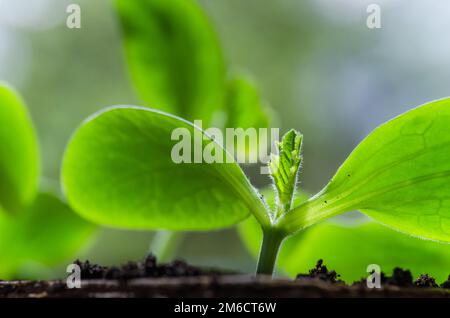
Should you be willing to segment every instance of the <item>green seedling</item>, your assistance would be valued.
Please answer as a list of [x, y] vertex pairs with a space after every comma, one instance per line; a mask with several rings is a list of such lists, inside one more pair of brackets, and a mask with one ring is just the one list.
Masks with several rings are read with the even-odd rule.
[[22, 100], [16, 92], [7, 85], [0, 83], [0, 248], [2, 255], [0, 262], [0, 278], [5, 279], [15, 277], [28, 278], [32, 268], [42, 268], [56, 264], [72, 256], [86, 241], [94, 227], [82, 219], [56, 196], [38, 187], [40, 172], [38, 144], [37, 139], [30, 116]]
[[[382, 271], [388, 274], [393, 268], [398, 267], [409, 269], [415, 278], [424, 273], [430, 273], [438, 281], [444, 281], [449, 276], [450, 250], [450, 245], [413, 237], [391, 229], [356, 213], [335, 217], [310, 227], [298, 234], [288, 237], [284, 242], [277, 259], [278, 271], [294, 278], [298, 273], [306, 273], [318, 259], [323, 259], [328, 267], [340, 274], [340, 279], [351, 283], [369, 275], [367, 268], [369, 264], [378, 264]], [[261, 243], [262, 235], [258, 222], [253, 218], [248, 218], [238, 226], [240, 236], [245, 245], [253, 256], [257, 258]], [[274, 209], [275, 199], [275, 192], [270, 188], [265, 188], [261, 192], [264, 196], [270, 208]], [[294, 205], [298, 206], [310, 197], [299, 190], [296, 196]]]
[[[143, 105], [159, 109], [192, 121], [202, 120], [203, 127], [216, 127], [222, 129], [226, 127], [241, 127], [245, 129], [251, 127], [270, 127], [270, 109], [261, 98], [258, 89], [249, 75], [239, 72], [227, 77], [227, 69], [219, 39], [211, 23], [196, 0], [116, 0], [116, 7], [122, 32], [126, 58], [132, 81]], [[150, 248], [162, 260], [167, 260], [175, 251], [177, 246], [181, 241], [181, 232], [173, 233], [163, 231], [156, 234]], [[249, 147], [235, 150], [243, 155], [249, 155], [256, 150]]]
[[137, 107], [114, 107], [96, 114], [81, 125], [68, 145], [63, 162], [62, 181], [69, 202], [76, 212], [96, 223], [122, 228], [139, 229], [210, 230], [231, 226], [245, 219], [251, 213], [260, 225], [263, 235], [256, 273], [272, 274], [279, 248], [284, 239], [328, 218], [353, 210], [359, 210], [372, 218], [400, 231], [423, 238], [445, 242], [450, 240], [450, 99], [441, 99], [411, 110], [378, 127], [356, 147], [322, 191], [298, 205], [294, 204], [297, 176], [301, 161], [302, 134], [292, 130], [285, 135], [279, 145], [279, 154], [274, 156], [270, 167], [276, 193], [276, 206], [271, 210], [261, 195], [252, 185], [238, 164], [233, 162], [204, 164], [174, 164], [170, 154], [175, 143], [171, 138], [171, 132], [177, 128], [184, 128], [194, 136], [194, 131], [203, 135], [200, 147], [213, 143], [215, 149], [225, 158], [231, 156], [207, 134], [186, 120], [163, 112]]

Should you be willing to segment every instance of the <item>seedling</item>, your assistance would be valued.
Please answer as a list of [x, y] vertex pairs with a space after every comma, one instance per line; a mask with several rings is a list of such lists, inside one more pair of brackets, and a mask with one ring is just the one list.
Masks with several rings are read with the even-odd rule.
[[2, 255], [0, 262], [0, 277], [3, 279], [20, 276], [30, 277], [37, 268], [41, 270], [47, 266], [53, 265], [72, 256], [85, 242], [90, 236], [94, 227], [72, 212], [70, 208], [57, 197], [48, 191], [38, 187], [39, 171], [39, 159], [37, 139], [30, 116], [22, 100], [16, 92], [6, 84], [0, 83], [0, 248]]
[[[392, 229], [366, 217], [354, 213], [330, 219], [314, 225], [295, 235], [289, 237], [284, 241], [277, 258], [277, 270], [294, 278], [299, 273], [307, 273], [319, 259], [323, 259], [327, 266], [340, 274], [340, 278], [348, 283], [356, 281], [368, 276], [367, 268], [369, 264], [376, 264], [380, 266], [383, 272], [390, 272], [393, 268], [398, 267], [410, 270], [415, 278], [424, 273], [430, 273], [439, 281], [444, 281], [449, 275], [448, 264], [450, 264], [450, 245], [413, 237]], [[259, 224], [254, 218], [250, 217], [238, 226], [240, 237], [250, 253], [257, 259], [261, 243], [262, 235]], [[268, 187], [261, 191], [268, 204], [272, 208], [275, 202], [275, 195], [273, 190]], [[310, 197], [299, 190], [294, 204], [299, 205]]]
[[[379, 221], [400, 231], [424, 238], [446, 242], [450, 240], [450, 99], [441, 99], [411, 110], [378, 127], [357, 146], [327, 185], [318, 193], [296, 207], [292, 204], [295, 193], [297, 176], [301, 161], [302, 134], [292, 130], [285, 135], [279, 145], [279, 155], [274, 155], [270, 167], [276, 193], [276, 208], [271, 210], [257, 190], [253, 187], [237, 163], [187, 164], [175, 164], [169, 156], [174, 143], [170, 138], [172, 130], [181, 127], [192, 132], [199, 129], [191, 123], [176, 116], [147, 108], [119, 106], [107, 109], [86, 120], [74, 134], [67, 148], [63, 162], [62, 181], [69, 203], [81, 215], [96, 223], [123, 228], [138, 229], [210, 230], [231, 226], [243, 220], [251, 213], [260, 224], [263, 234], [257, 269], [257, 273], [272, 273], [280, 246], [285, 238], [325, 219], [353, 210], [358, 210]], [[203, 131], [202, 145], [215, 142]], [[220, 145], [216, 144], [215, 149], [229, 155]]]

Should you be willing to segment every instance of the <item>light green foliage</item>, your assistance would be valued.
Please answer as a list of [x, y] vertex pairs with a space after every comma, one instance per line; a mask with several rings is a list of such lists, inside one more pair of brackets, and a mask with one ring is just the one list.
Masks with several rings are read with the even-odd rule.
[[0, 207], [5, 213], [0, 213], [0, 249], [1, 253], [0, 264], [0, 279], [15, 278], [20, 275], [21, 269], [28, 266], [27, 273], [30, 264], [42, 266], [54, 265], [59, 261], [65, 260], [76, 252], [87, 239], [93, 229], [93, 225], [89, 224], [74, 213], [62, 202], [51, 194], [43, 193], [37, 194], [39, 171], [39, 162], [38, 145], [31, 119], [24, 104], [18, 94], [6, 85], [0, 83]]
[[7, 85], [0, 83], [0, 208], [8, 212], [18, 212], [27, 204], [32, 200], [36, 192], [39, 172], [38, 148], [37, 139], [33, 127], [31, 119], [23, 102], [16, 92]]
[[277, 191], [277, 196], [275, 214], [277, 218], [291, 209], [294, 197], [295, 188], [297, 184], [297, 177], [302, 159], [301, 154], [301, 149], [303, 136], [294, 130], [289, 130], [283, 137], [280, 143], [278, 143], [278, 154], [271, 154], [271, 159], [269, 163], [270, 174]]
[[171, 156], [174, 146], [181, 141], [171, 139], [173, 130], [186, 132], [189, 136], [187, 140], [195, 157], [195, 149], [212, 145], [225, 161], [229, 156], [222, 148], [190, 123], [177, 117], [147, 108], [129, 107], [115, 107], [102, 112], [83, 123], [74, 135], [67, 148], [63, 163], [62, 182], [69, 202], [76, 211], [88, 219], [97, 223], [116, 227], [138, 229], [201, 230], [208, 230], [230, 226], [244, 219], [251, 210], [262, 223], [268, 223], [268, 216], [264, 205], [239, 166], [231, 159], [231, 163], [175, 163]]
[[0, 279], [23, 278], [17, 276], [22, 269], [27, 266], [37, 264], [41, 266], [51, 266], [65, 260], [70, 262], [70, 259], [90, 237], [95, 227], [82, 219], [57, 197], [48, 193], [39, 193], [29, 207], [17, 215], [0, 214], [0, 248], [2, 255], [0, 262]]
[[146, 106], [157, 108], [183, 117], [190, 120], [201, 119], [205, 121], [205, 126], [210, 123], [214, 112], [223, 108], [225, 88], [225, 68], [220, 46], [214, 30], [199, 5], [193, 0], [117, 0], [117, 6], [124, 37], [127, 60], [135, 86]]
[[330, 182], [319, 194], [290, 212], [280, 221], [279, 226], [291, 233], [298, 231], [324, 218], [357, 209], [389, 226], [410, 234], [434, 240], [450, 241], [450, 99], [443, 99], [426, 104], [405, 113], [377, 128], [357, 146], [340, 168]]

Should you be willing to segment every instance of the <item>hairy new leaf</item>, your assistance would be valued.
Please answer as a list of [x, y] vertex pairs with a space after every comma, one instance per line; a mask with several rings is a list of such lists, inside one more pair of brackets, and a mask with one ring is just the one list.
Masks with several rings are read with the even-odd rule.
[[[197, 230], [208, 230], [232, 225], [247, 217], [249, 210], [263, 223], [269, 223], [265, 206], [239, 166], [222, 148], [196, 126], [178, 117], [147, 108], [131, 107], [114, 107], [100, 113], [83, 123], [74, 135], [67, 148], [63, 163], [62, 182], [69, 202], [76, 211], [88, 219], [101, 224], [124, 228], [143, 229]], [[202, 159], [202, 148], [205, 153], [213, 153], [222, 158], [223, 163], [194, 163], [194, 160]], [[174, 151], [193, 163], [181, 163], [173, 158]], [[179, 148], [181, 141], [188, 147]]]
[[271, 159], [269, 163], [270, 174], [273, 180], [274, 185], [277, 191], [276, 214], [277, 217], [284, 213], [289, 211], [292, 207], [294, 197], [294, 193], [296, 189], [297, 177], [302, 159], [301, 154], [301, 149], [303, 137], [300, 133], [294, 130], [289, 130], [283, 137], [280, 143], [278, 143], [278, 154], [271, 154]]

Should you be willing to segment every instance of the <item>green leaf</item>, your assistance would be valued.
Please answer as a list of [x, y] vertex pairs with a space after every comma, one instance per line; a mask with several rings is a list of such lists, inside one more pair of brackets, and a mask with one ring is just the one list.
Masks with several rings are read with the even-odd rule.
[[[209, 230], [233, 225], [247, 217], [250, 210], [264, 224], [268, 224], [269, 220], [265, 206], [239, 166], [221, 147], [196, 126], [178, 117], [147, 108], [131, 107], [114, 107], [99, 113], [84, 123], [75, 133], [67, 148], [63, 163], [62, 182], [69, 202], [76, 211], [88, 219], [100, 224], [123, 228], [141, 229], [196, 230]], [[193, 163], [195, 160], [202, 159], [201, 148], [206, 152], [215, 152], [225, 163]], [[179, 154], [191, 163], [175, 163], [172, 157]]]
[[[348, 283], [367, 277], [366, 269], [369, 264], [378, 264], [383, 272], [390, 275], [395, 267], [412, 270], [413, 278], [426, 272], [436, 278], [438, 282], [445, 280], [449, 274], [450, 252], [450, 246], [431, 241], [418, 239], [398, 232], [372, 221], [362, 223], [353, 221], [344, 222], [333, 219], [332, 220], [315, 225], [296, 235], [288, 238], [284, 242], [278, 257], [278, 268], [292, 277], [299, 273], [307, 273], [319, 259], [323, 259], [328, 268], [335, 270]], [[258, 224], [252, 217], [239, 225], [239, 231], [245, 244], [253, 256], [257, 257], [262, 235]]]
[[27, 209], [20, 214], [16, 215], [0, 214], [0, 248], [2, 255], [0, 262], [0, 275], [1, 279], [15, 278], [20, 270], [31, 263], [48, 266], [52, 266], [64, 261], [68, 261], [83, 246], [93, 233], [95, 226], [83, 220], [58, 198], [49, 193], [39, 193]]
[[157, 108], [191, 120], [202, 119], [206, 125], [210, 123], [213, 115], [217, 110], [223, 108], [225, 85], [225, 68], [220, 46], [216, 34], [199, 5], [194, 0], [117, 0], [117, 7], [124, 36], [127, 59], [135, 85], [146, 106]]
[[429, 103], [409, 111], [375, 129], [372, 133], [359, 144], [346, 160], [326, 187], [317, 195], [287, 214], [278, 225], [288, 232], [292, 233], [330, 216], [357, 209], [389, 226], [410, 234], [424, 238], [442, 241], [450, 241], [450, 98]]
[[298, 132], [294, 130], [289, 130], [283, 137], [280, 143], [278, 143], [278, 154], [271, 154], [271, 160], [269, 163], [270, 176], [271, 176], [275, 187], [277, 191], [276, 210], [276, 217], [278, 217], [284, 213], [288, 212], [292, 207], [297, 182], [297, 178], [300, 166], [302, 160], [301, 151], [303, 136]]
[[25, 105], [19, 95], [10, 87], [0, 82], [0, 208], [9, 212], [18, 212], [32, 200], [37, 190], [38, 177], [39, 173], [39, 160], [37, 139], [34, 130], [32, 122]]
[[265, 128], [270, 127], [271, 120], [270, 115], [270, 109], [266, 102], [262, 98], [258, 89], [254, 81], [248, 75], [242, 74], [235, 74], [229, 82], [226, 96], [225, 105], [226, 118], [224, 127], [231, 127], [235, 128], [239, 127], [244, 128]]

